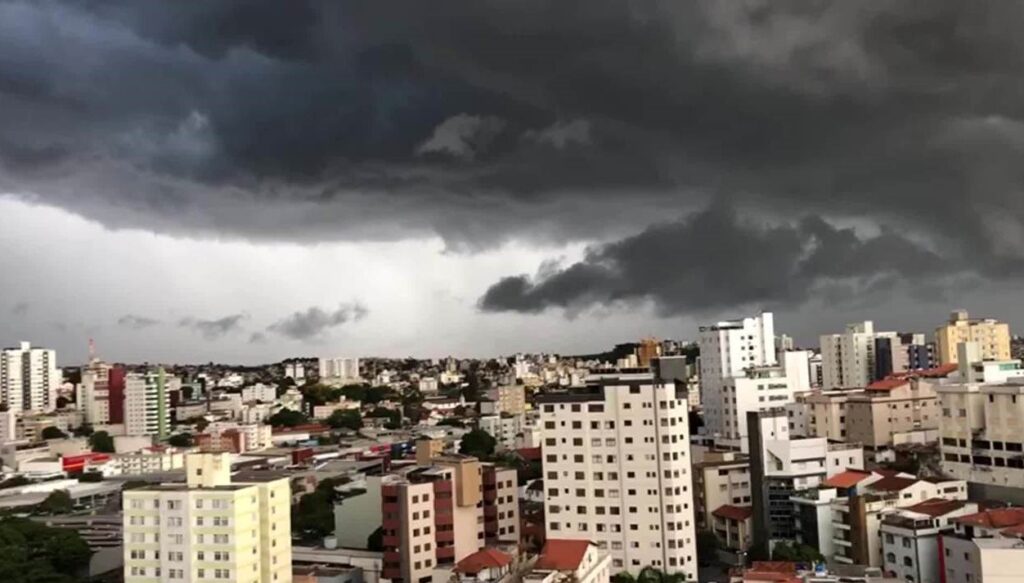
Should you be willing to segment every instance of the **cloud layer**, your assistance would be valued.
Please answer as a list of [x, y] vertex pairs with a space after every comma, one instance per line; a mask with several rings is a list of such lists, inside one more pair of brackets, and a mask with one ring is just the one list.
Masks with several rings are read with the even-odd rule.
[[[339, 305], [335, 310], [326, 310], [315, 306], [302, 311], [297, 311], [266, 328], [269, 332], [273, 332], [294, 340], [311, 341], [319, 341], [331, 329], [350, 322], [358, 322], [368, 315], [368, 311], [362, 304], [356, 302]], [[259, 342], [262, 337], [253, 336], [252, 341]]]

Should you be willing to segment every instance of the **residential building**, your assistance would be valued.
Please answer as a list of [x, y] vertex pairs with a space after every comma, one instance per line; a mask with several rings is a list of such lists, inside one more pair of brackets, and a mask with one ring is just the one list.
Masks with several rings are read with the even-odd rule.
[[273, 403], [277, 400], [276, 388], [272, 385], [258, 383], [241, 389], [241, 401], [244, 403], [258, 402], [265, 403]]
[[18, 417], [15, 411], [5, 406], [0, 406], [0, 445], [17, 440], [17, 423]]
[[806, 405], [807, 427], [807, 436], [827, 438], [831, 441], [847, 441], [847, 436], [846, 424], [847, 404], [849, 397], [860, 393], [862, 391], [846, 390], [817, 390], [802, 396], [802, 400]]
[[788, 416], [782, 407], [770, 410], [748, 413], [748, 422], [750, 446], [750, 471], [752, 504], [755, 510], [753, 521], [755, 541], [767, 544], [776, 540], [795, 540], [797, 509], [791, 499], [796, 492], [818, 487], [828, 478], [851, 468], [860, 469], [864, 467], [863, 449], [858, 445], [842, 443], [830, 443], [823, 438], [790, 439]]
[[305, 367], [303, 363], [298, 361], [284, 363], [284, 377], [293, 379], [298, 384], [302, 384], [305, 380]]
[[258, 482], [232, 482], [229, 454], [188, 454], [185, 461], [187, 482], [157, 485], [124, 491], [123, 497], [124, 519], [124, 580], [128, 583], [147, 583], [154, 580], [187, 582], [225, 580], [243, 583], [289, 583], [292, 579], [290, 516], [290, 489], [288, 479], [284, 477]]
[[1020, 489], [1024, 481], [1024, 426], [1020, 423], [1024, 416], [1024, 384], [1000, 384], [956, 383], [937, 386], [941, 409], [940, 438], [941, 466], [944, 473], [971, 483], [973, 492], [984, 498], [1010, 500], [1024, 504], [1024, 493]]
[[454, 571], [458, 581], [466, 583], [499, 583], [503, 581], [512, 581], [513, 569], [513, 557], [499, 550], [492, 548], [483, 548], [460, 560], [455, 566]]
[[519, 522], [517, 470], [509, 468], [504, 468], [489, 464], [483, 466], [483, 493], [484, 527], [485, 540], [489, 543], [508, 543], [517, 544], [519, 540]]
[[30, 343], [22, 341], [17, 347], [0, 349], [0, 403], [17, 412], [45, 412], [56, 408], [57, 390], [61, 382], [61, 375], [56, 365], [56, 354], [54, 350], [32, 347]]
[[293, 387], [285, 391], [285, 392], [277, 401], [281, 406], [283, 408], [300, 412], [303, 410], [303, 402], [304, 400], [301, 392]]
[[703, 460], [693, 466], [695, 516], [698, 530], [706, 530], [713, 527], [712, 513], [720, 507], [728, 505], [739, 506], [748, 506], [752, 503], [749, 466], [749, 460], [746, 455], [733, 451], [723, 452], [712, 451], [705, 454]]
[[513, 415], [521, 415], [526, 412], [525, 385], [502, 385], [489, 390], [486, 395], [495, 402], [497, 412], [502, 414]]
[[321, 357], [319, 360], [319, 376], [321, 382], [330, 384], [333, 383], [338, 384], [346, 382], [355, 382], [360, 380], [360, 364], [358, 358], [333, 357]]
[[849, 441], [857, 442], [872, 450], [889, 448], [903, 440], [909, 434], [917, 432], [929, 436], [925, 441], [934, 441], [939, 425], [939, 409], [935, 383], [923, 376], [882, 379], [869, 384], [864, 391], [852, 394], [846, 399], [846, 436]]
[[383, 477], [381, 486], [383, 541], [384, 551], [382, 576], [395, 582], [412, 583], [429, 579], [437, 565], [453, 565], [483, 547], [485, 539], [484, 526], [481, 465], [475, 458], [463, 456], [435, 457], [433, 466], [418, 466], [401, 474], [394, 474]]
[[524, 583], [609, 583], [614, 570], [609, 555], [591, 541], [571, 539], [548, 539], [531, 572], [523, 577]]
[[496, 439], [499, 449], [514, 449], [517, 445], [517, 438], [522, 435], [525, 427], [525, 415], [521, 414], [517, 415], [485, 415], [478, 418], [478, 426]]
[[926, 343], [924, 335], [912, 333], [899, 333], [894, 336], [877, 336], [874, 340], [875, 359], [873, 376], [874, 380], [883, 379], [891, 375], [913, 370], [934, 368], [934, 345]]
[[745, 551], [750, 548], [753, 543], [752, 534], [754, 509], [749, 506], [724, 505], [713, 511], [712, 516], [711, 530], [715, 533], [725, 548], [731, 551]]
[[939, 566], [943, 571], [942, 583], [996, 583], [1024, 581], [1024, 508], [1015, 507], [985, 510], [977, 513], [953, 518], [954, 533], [941, 535]]
[[594, 377], [583, 392], [549, 393], [538, 397], [544, 434], [543, 465], [548, 538], [594, 541], [600, 550], [610, 552], [613, 572], [628, 571], [635, 574], [648, 565], [696, 580], [695, 520], [690, 472], [690, 451], [687, 402], [677, 396], [674, 383], [657, 383], [651, 374], [625, 374]]
[[883, 567], [886, 572], [893, 573], [903, 581], [924, 582], [939, 581], [943, 578], [939, 546], [940, 534], [954, 531], [953, 518], [977, 512], [977, 505], [965, 501], [934, 498], [898, 510], [882, 517], [881, 528], [882, 549], [884, 560]]
[[843, 333], [821, 335], [820, 340], [820, 352], [822, 359], [823, 389], [863, 387], [876, 380], [876, 339], [881, 338], [898, 339], [897, 332], [876, 332], [872, 321], [849, 324]]
[[970, 319], [967, 310], [958, 310], [951, 313], [949, 321], [935, 330], [935, 345], [937, 365], [954, 364], [958, 362], [958, 345], [963, 342], [977, 342], [980, 348], [983, 360], [1007, 360], [1011, 359], [1010, 346], [1010, 334], [1008, 324], [992, 319]]
[[168, 437], [170, 397], [167, 389], [169, 377], [162, 367], [142, 373], [128, 373], [124, 379], [124, 395], [125, 427], [126, 434], [131, 436], [146, 435], [153, 435], [160, 439]]
[[128, 475], [138, 475], [175, 470], [184, 468], [185, 453], [178, 449], [163, 447], [151, 447], [137, 452], [118, 454], [113, 458], [119, 474]]
[[78, 387], [76, 398], [76, 403], [84, 418], [85, 422], [91, 425], [105, 425], [110, 423], [109, 381], [111, 366], [101, 361], [93, 359], [82, 371], [81, 381]]
[[638, 366], [641, 368], [650, 368], [653, 361], [659, 357], [661, 348], [660, 341], [654, 338], [643, 338], [637, 347], [636, 352]]

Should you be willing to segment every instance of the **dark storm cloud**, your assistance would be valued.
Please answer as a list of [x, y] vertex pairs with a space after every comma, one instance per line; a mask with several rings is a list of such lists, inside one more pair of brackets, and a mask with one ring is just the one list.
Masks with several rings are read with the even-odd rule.
[[229, 333], [241, 330], [243, 321], [248, 318], [248, 314], [239, 313], [212, 320], [194, 318], [190, 317], [184, 318], [179, 321], [179, 326], [191, 329], [199, 333], [207, 340], [215, 340], [221, 338]]
[[350, 322], [357, 322], [368, 316], [368, 310], [361, 304], [357, 302], [339, 305], [336, 310], [326, 310], [315, 306], [302, 311], [298, 311], [269, 326], [267, 330], [294, 340], [310, 341], [320, 339], [328, 330]]
[[581, 309], [594, 305], [651, 301], [662, 314], [709, 313], [742, 306], [783, 306], [802, 302], [812, 294], [860, 296], [888, 288], [896, 279], [908, 276], [924, 280], [972, 270], [966, 258], [951, 266], [933, 252], [888, 229], [870, 236], [858, 236], [853, 229], [835, 227], [813, 215], [791, 225], [762, 225], [743, 220], [726, 204], [720, 204], [676, 222], [655, 225], [634, 236], [619, 241], [590, 248], [583, 260], [563, 268], [547, 268], [534, 279], [524, 275], [506, 277], [489, 288], [479, 302], [484, 311], [538, 312], [553, 307]]
[[[27, 193], [116, 227], [140, 227], [175, 233], [297, 240], [406, 238], [438, 233], [453, 247], [471, 249], [511, 240], [613, 240], [727, 197], [740, 214], [774, 220], [806, 215], [827, 221], [893, 225], [907, 240], [926, 241], [943, 271], [951, 254], [974, 255], [981, 275], [1018, 273], [1024, 254], [1024, 85], [1023, 5], [1011, 2], [700, 2], [611, 0], [432, 2], [298, 2], [0, 1], [0, 191]], [[800, 243], [819, 238], [871, 276], [888, 268], [873, 262], [892, 235], [858, 246], [845, 235], [820, 232], [811, 223], [783, 228]], [[834, 263], [803, 264], [804, 277], [833, 278]], [[570, 277], [598, 283], [608, 274], [587, 264]], [[786, 294], [768, 282], [767, 297]]]
[[134, 330], [140, 330], [160, 324], [160, 321], [152, 318], [133, 314], [127, 314], [118, 318], [117, 323], [119, 326]]

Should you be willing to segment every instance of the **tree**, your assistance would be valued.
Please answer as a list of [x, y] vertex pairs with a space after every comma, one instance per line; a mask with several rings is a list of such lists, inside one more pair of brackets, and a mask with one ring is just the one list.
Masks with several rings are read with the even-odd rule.
[[784, 541], [777, 543], [771, 550], [772, 560], [805, 563], [810, 563], [824, 561], [824, 557], [816, 548], [794, 542], [790, 543]]
[[383, 527], [379, 527], [368, 536], [367, 541], [367, 550], [374, 552], [383, 552]]
[[636, 578], [632, 574], [627, 571], [623, 571], [611, 576], [611, 583], [636, 583]]
[[54, 426], [48, 426], [42, 430], [41, 435], [42, 439], [46, 440], [59, 439], [63, 439], [67, 437], [67, 434], [62, 431], [58, 428]]
[[483, 429], [475, 428], [462, 437], [460, 447], [460, 453], [483, 459], [491, 456], [494, 452], [497, 443], [496, 439]]
[[682, 583], [686, 581], [686, 575], [683, 573], [667, 573], [654, 567], [649, 566], [642, 569], [636, 579], [636, 583]]
[[94, 452], [113, 453], [116, 451], [114, 440], [107, 431], [98, 431], [89, 436], [88, 442], [91, 448]]
[[707, 530], [698, 531], [696, 536], [697, 556], [700, 565], [709, 565], [717, 562], [717, 552], [721, 546], [721, 541], [713, 531]]
[[267, 423], [273, 426], [293, 427], [304, 424], [308, 422], [308, 417], [304, 414], [300, 412], [287, 409], [282, 409], [267, 419]]
[[335, 410], [326, 420], [327, 425], [336, 429], [348, 429], [356, 431], [360, 429], [363, 425], [362, 418], [358, 410], [354, 409], [346, 410]]
[[63, 409], [67, 407], [71, 401], [67, 398], [62, 396], [58, 396], [56, 400], [56, 409]]
[[94, 431], [91, 425], [87, 424], [83, 424], [73, 430], [73, 435], [77, 437], [87, 437], [91, 435]]
[[44, 514], [65, 514], [70, 513], [73, 509], [73, 502], [67, 490], [54, 490], [40, 503], [36, 507], [37, 511]]
[[0, 575], [6, 583], [44, 582], [49, 583], [71, 583], [82, 580], [81, 573], [88, 565], [92, 552], [78, 533], [74, 530], [53, 528], [24, 518], [7, 518], [0, 521]]
[[194, 444], [194, 439], [193, 435], [187, 432], [184, 432], [173, 435], [167, 439], [167, 443], [173, 447], [184, 448], [192, 447]]

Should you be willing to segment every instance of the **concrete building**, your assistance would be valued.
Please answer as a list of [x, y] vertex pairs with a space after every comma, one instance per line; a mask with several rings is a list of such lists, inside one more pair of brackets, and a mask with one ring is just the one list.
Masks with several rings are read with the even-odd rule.
[[942, 580], [939, 544], [941, 534], [954, 531], [953, 518], [977, 512], [977, 505], [960, 500], [950, 500], [935, 498], [886, 514], [881, 521], [881, 533], [884, 571], [895, 574], [902, 581], [924, 582]]
[[755, 541], [767, 544], [777, 540], [795, 540], [798, 511], [791, 498], [796, 492], [819, 487], [827, 478], [850, 469], [864, 469], [863, 449], [858, 445], [829, 442], [823, 438], [790, 439], [788, 417], [784, 409], [778, 408], [772, 410], [748, 413], [750, 452], [751, 495], [755, 513], [753, 519]]
[[936, 329], [935, 336], [936, 359], [939, 365], [959, 363], [958, 344], [965, 342], [977, 342], [980, 348], [983, 360], [1007, 360], [1011, 359], [1010, 346], [1010, 334], [1008, 324], [992, 319], [970, 319], [967, 310], [958, 310], [951, 313], [949, 321]]
[[819, 390], [805, 395], [801, 399], [806, 406], [806, 431], [808, 437], [820, 437], [835, 441], [847, 441], [846, 425], [847, 403], [849, 397], [860, 393], [860, 391], [842, 390], [833, 390], [829, 391]]
[[487, 392], [487, 396], [495, 402], [497, 412], [509, 415], [523, 415], [526, 411], [525, 385], [503, 385], [491, 389]]
[[485, 431], [497, 440], [498, 448], [505, 450], [517, 448], [517, 441], [524, 431], [525, 427], [525, 415], [520, 414], [518, 415], [489, 415], [481, 416], [478, 420], [479, 428]]
[[608, 583], [614, 570], [609, 555], [592, 542], [583, 540], [567, 539], [548, 539], [531, 572], [523, 577], [523, 583]]
[[152, 435], [160, 439], [167, 437], [169, 425], [170, 395], [168, 390], [169, 378], [161, 367], [144, 373], [130, 373], [125, 376], [124, 388], [125, 433], [131, 436]]
[[273, 385], [258, 383], [241, 389], [241, 401], [244, 403], [258, 402], [265, 403], [275, 403], [277, 398], [276, 389]]
[[592, 541], [611, 554], [612, 570], [636, 573], [648, 565], [695, 580], [697, 572], [693, 496], [691, 487], [688, 409], [685, 399], [678, 398], [674, 383], [656, 383], [650, 373], [596, 377], [585, 391], [538, 396], [545, 440], [543, 468], [546, 492], [545, 509], [548, 537]]
[[306, 373], [304, 364], [301, 362], [296, 361], [284, 363], [284, 377], [293, 379], [297, 384], [301, 384], [305, 381]]
[[289, 482], [286, 477], [259, 482], [232, 482], [229, 454], [191, 454], [186, 457], [186, 482], [158, 485], [125, 491], [123, 495], [124, 521], [124, 578], [125, 582], [226, 580], [244, 583], [289, 583], [292, 579]]
[[77, 388], [76, 401], [78, 409], [82, 412], [85, 422], [91, 425], [105, 425], [110, 423], [110, 400], [109, 381], [111, 366], [99, 360], [93, 360], [82, 370], [81, 381]]
[[1021, 423], [1024, 418], [1024, 384], [1004, 384], [986, 385], [975, 383], [956, 383], [937, 387], [941, 410], [940, 437], [941, 465], [943, 472], [960, 479], [967, 480], [981, 497], [1009, 500], [1024, 504], [1024, 494], [1020, 489], [1024, 481], [1024, 428]]
[[746, 455], [731, 452], [707, 452], [701, 462], [695, 463], [693, 468], [694, 484], [695, 516], [698, 530], [710, 530], [714, 524], [712, 513], [719, 508], [726, 505], [739, 506], [748, 506], [752, 503], [749, 466], [749, 461]]
[[113, 459], [119, 474], [130, 475], [141, 475], [151, 473], [164, 472], [184, 468], [185, 453], [174, 448], [158, 447], [151, 447], [137, 452], [118, 454]]
[[1024, 508], [993, 509], [954, 518], [954, 532], [941, 536], [939, 566], [943, 572], [942, 583], [1006, 583], [1024, 581]]
[[890, 378], [870, 383], [864, 391], [852, 394], [846, 400], [845, 430], [847, 440], [860, 443], [873, 450], [877, 450], [891, 447], [908, 434], [917, 432], [927, 434], [933, 442], [939, 426], [939, 414], [938, 397], [935, 389], [936, 383], [922, 375], [903, 378]]
[[485, 540], [490, 544], [519, 544], [519, 520], [517, 470], [509, 468], [503, 468], [489, 464], [483, 466], [483, 493], [484, 527]]
[[333, 357], [321, 357], [319, 360], [319, 376], [321, 382], [329, 384], [337, 384], [347, 382], [355, 382], [360, 380], [360, 364], [358, 358]]
[[[382, 478], [381, 486], [384, 557], [382, 576], [395, 582], [417, 582], [431, 577], [435, 567], [454, 564], [485, 546], [488, 518], [508, 528], [508, 511], [518, 516], [518, 497], [515, 491], [515, 470], [512, 474], [511, 500], [506, 499], [506, 474], [500, 471], [491, 478], [485, 478], [485, 469], [475, 457], [443, 455], [429, 459], [418, 452], [418, 465], [400, 474], [392, 474]], [[488, 480], [495, 486], [489, 490], [484, 489]], [[504, 536], [518, 537], [515, 532]], [[426, 461], [434, 465], [422, 465]]]
[[56, 365], [56, 354], [54, 350], [42, 348], [33, 348], [29, 342], [21, 342], [18, 347], [0, 349], [0, 403], [17, 412], [45, 412], [56, 408], [57, 390], [61, 382], [61, 374]]
[[753, 529], [753, 519], [754, 509], [749, 506], [742, 506], [724, 505], [713, 511], [712, 516], [711, 530], [715, 533], [726, 549], [736, 552], [748, 550], [753, 543], [752, 533]]
[[822, 360], [823, 389], [863, 387], [878, 379], [875, 375], [876, 361], [876, 339], [885, 338], [898, 340], [898, 334], [894, 332], [875, 332], [872, 321], [865, 321], [854, 324], [849, 324], [843, 333], [821, 335], [820, 340], [820, 352]]

